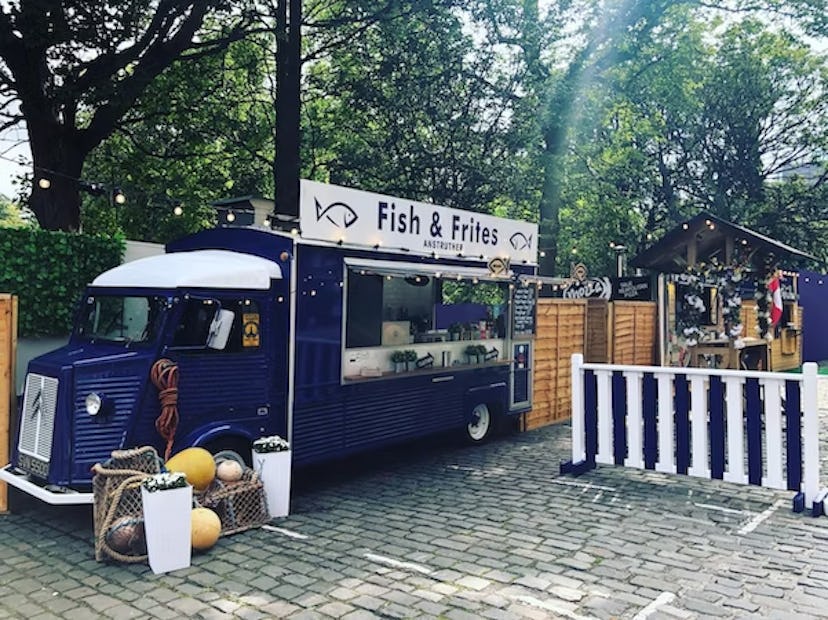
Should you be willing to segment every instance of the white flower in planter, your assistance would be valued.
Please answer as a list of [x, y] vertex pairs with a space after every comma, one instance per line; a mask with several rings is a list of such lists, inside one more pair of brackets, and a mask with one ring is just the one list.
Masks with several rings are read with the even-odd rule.
[[253, 442], [253, 451], [260, 453], [266, 453], [281, 452], [289, 450], [290, 448], [289, 442], [277, 435], [264, 437], [258, 439]]
[[148, 492], [186, 487], [187, 483], [186, 477], [184, 473], [176, 472], [169, 472], [152, 475], [141, 482]]

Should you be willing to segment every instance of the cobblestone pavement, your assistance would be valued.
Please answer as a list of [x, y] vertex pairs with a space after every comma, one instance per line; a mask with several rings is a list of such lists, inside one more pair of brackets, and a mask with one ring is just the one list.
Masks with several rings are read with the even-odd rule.
[[[295, 484], [291, 516], [261, 528], [222, 538], [210, 552], [194, 556], [192, 567], [156, 577], [147, 566], [97, 563], [93, 556], [91, 507], [54, 508], [15, 496], [16, 513], [0, 517], [0, 618], [275, 618], [528, 618], [828, 618], [828, 518], [791, 513], [791, 493], [605, 466], [577, 478], [558, 475], [559, 461], [568, 457], [568, 423], [495, 440], [483, 447], [464, 447], [442, 438], [301, 474]], [[823, 453], [828, 455], [828, 410], [823, 410]], [[824, 382], [822, 403], [828, 404], [828, 381]]]

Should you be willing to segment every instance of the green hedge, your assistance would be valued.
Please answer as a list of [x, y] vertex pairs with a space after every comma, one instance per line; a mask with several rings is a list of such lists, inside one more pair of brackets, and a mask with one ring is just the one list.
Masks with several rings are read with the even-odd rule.
[[20, 337], [63, 335], [70, 331], [74, 311], [84, 287], [100, 273], [120, 264], [124, 251], [124, 240], [116, 238], [91, 237], [84, 235], [25, 228], [21, 229], [0, 229], [0, 292], [18, 295], [18, 332]]

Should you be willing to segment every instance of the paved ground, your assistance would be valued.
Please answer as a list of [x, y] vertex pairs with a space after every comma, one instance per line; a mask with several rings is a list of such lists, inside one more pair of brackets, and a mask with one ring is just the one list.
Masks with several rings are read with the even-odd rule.
[[[246, 618], [532, 618], [828, 618], [828, 520], [790, 512], [791, 493], [616, 468], [601, 468], [578, 478], [558, 475], [558, 462], [568, 457], [568, 423], [494, 441], [475, 449], [440, 439], [303, 474], [295, 485], [293, 515], [270, 526], [224, 538], [209, 552], [195, 557], [191, 568], [156, 577], [146, 565], [103, 564], [93, 559], [91, 508], [55, 509], [36, 502], [17, 502], [17, 513], [0, 518], [0, 618]], [[823, 401], [828, 405], [828, 380]], [[828, 435], [822, 449], [828, 454]]]

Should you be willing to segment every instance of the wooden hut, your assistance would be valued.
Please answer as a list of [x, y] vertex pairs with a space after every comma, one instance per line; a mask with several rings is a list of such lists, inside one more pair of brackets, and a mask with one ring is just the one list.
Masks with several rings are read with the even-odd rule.
[[[802, 308], [798, 305], [797, 274], [792, 271], [781, 271], [780, 265], [791, 266], [814, 257], [771, 238], [708, 213], [703, 212], [672, 229], [661, 239], [630, 261], [631, 266], [659, 273], [658, 297], [659, 317], [658, 336], [659, 360], [662, 365], [708, 366], [726, 368], [752, 368], [776, 371], [798, 368], [802, 362]], [[784, 306], [781, 319], [773, 324], [767, 319], [773, 299], [767, 293], [771, 280], [777, 278]]]

